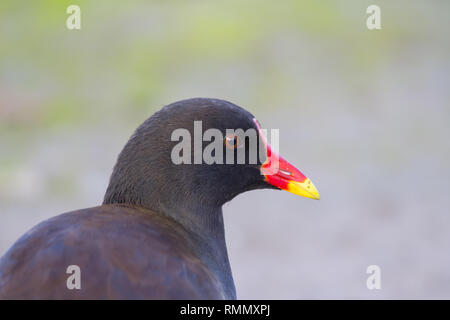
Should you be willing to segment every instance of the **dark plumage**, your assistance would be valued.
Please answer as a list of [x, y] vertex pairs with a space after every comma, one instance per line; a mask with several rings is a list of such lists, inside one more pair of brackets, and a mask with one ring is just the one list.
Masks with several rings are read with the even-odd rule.
[[[202, 120], [203, 129], [216, 128], [225, 134], [226, 128], [257, 129], [252, 115], [238, 106], [222, 100], [197, 98], [174, 103], [165, 107], [144, 122], [131, 137], [118, 157], [102, 206], [65, 213], [41, 223], [22, 236], [0, 260], [0, 298], [13, 299], [227, 299], [236, 299], [236, 294], [225, 243], [222, 205], [244, 191], [260, 188], [275, 188], [260, 172], [262, 163], [225, 165], [188, 164], [174, 165], [170, 158], [172, 148], [177, 142], [171, 141], [171, 133], [178, 128], [184, 128], [190, 131], [193, 137], [193, 121]], [[66, 268], [70, 265], [78, 265], [81, 270], [81, 290], [68, 290], [66, 286], [67, 275]]]
[[[149, 210], [128, 205], [105, 205], [66, 213], [43, 222], [24, 235], [5, 256], [1, 263], [0, 298], [5, 299], [141, 299], [171, 298], [176, 299], [222, 299], [228, 297], [216, 277], [201, 261], [195, 249], [197, 239], [179, 224]], [[81, 272], [81, 290], [67, 290], [66, 281], [69, 276], [66, 272], [66, 267], [73, 264], [79, 265]]]

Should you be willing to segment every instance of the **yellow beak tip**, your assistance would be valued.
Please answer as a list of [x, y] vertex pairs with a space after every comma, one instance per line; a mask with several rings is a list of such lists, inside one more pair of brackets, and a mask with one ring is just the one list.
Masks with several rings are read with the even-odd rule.
[[287, 191], [297, 195], [309, 198], [316, 200], [320, 200], [320, 196], [319, 193], [313, 183], [307, 178], [306, 180], [302, 182], [294, 181], [289, 181], [287, 188]]

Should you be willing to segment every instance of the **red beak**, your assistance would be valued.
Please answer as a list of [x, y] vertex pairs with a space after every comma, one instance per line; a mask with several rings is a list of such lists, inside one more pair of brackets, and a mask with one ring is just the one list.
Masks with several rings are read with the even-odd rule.
[[266, 160], [261, 167], [261, 172], [265, 177], [266, 182], [280, 189], [302, 196], [318, 200], [320, 196], [317, 190], [312, 182], [296, 168], [275, 152], [272, 149], [268, 143], [263, 131], [255, 118], [254, 121], [258, 129], [260, 138], [261, 138], [265, 147], [267, 156]]

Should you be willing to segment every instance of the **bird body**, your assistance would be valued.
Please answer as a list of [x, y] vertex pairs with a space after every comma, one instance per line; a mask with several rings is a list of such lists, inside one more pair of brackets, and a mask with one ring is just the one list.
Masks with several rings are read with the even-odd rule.
[[[216, 99], [196, 98], [176, 102], [161, 109], [139, 126], [119, 155], [101, 206], [69, 212], [42, 222], [21, 237], [0, 260], [0, 299], [236, 299], [236, 292], [226, 246], [222, 205], [245, 191], [264, 188], [281, 189], [318, 200], [319, 196], [313, 184], [299, 171], [270, 149], [255, 118], [247, 111], [229, 102]], [[225, 161], [225, 151], [237, 149], [246, 151], [246, 161], [241, 163], [224, 161], [195, 164], [193, 160], [186, 163], [173, 162], [172, 151], [177, 142], [172, 139], [174, 131], [180, 129], [195, 136], [195, 124], [201, 121], [204, 129], [213, 129], [222, 135], [217, 145]], [[251, 139], [228, 133], [230, 129], [255, 130], [258, 138], [255, 150], [262, 148], [264, 157], [255, 163], [248, 161]], [[70, 266], [79, 267], [80, 286], [76, 289], [68, 285]], [[279, 163], [279, 170], [273, 170], [272, 163]], [[194, 154], [186, 156], [195, 160]]]
[[[201, 240], [174, 220], [155, 213], [150, 210], [127, 205], [105, 205], [66, 213], [50, 219], [41, 223], [22, 236], [0, 262], [0, 299], [147, 299], [169, 298], [174, 299], [217, 299], [234, 298], [234, 291], [226, 292], [218, 276], [204, 262], [206, 253], [199, 250]], [[66, 283], [69, 276], [66, 272], [69, 265], [77, 265], [81, 271], [81, 289], [69, 290]]]

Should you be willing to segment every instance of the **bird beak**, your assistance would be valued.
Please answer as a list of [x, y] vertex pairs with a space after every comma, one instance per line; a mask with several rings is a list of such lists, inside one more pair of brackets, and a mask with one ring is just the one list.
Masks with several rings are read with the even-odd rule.
[[320, 196], [316, 188], [312, 182], [296, 168], [283, 158], [273, 151], [261, 129], [258, 122], [254, 119], [259, 131], [260, 136], [266, 149], [266, 153], [267, 157], [265, 162], [261, 165], [261, 172], [265, 177], [265, 181], [269, 184], [274, 186], [280, 189], [285, 190], [294, 194], [313, 199], [319, 200]]

